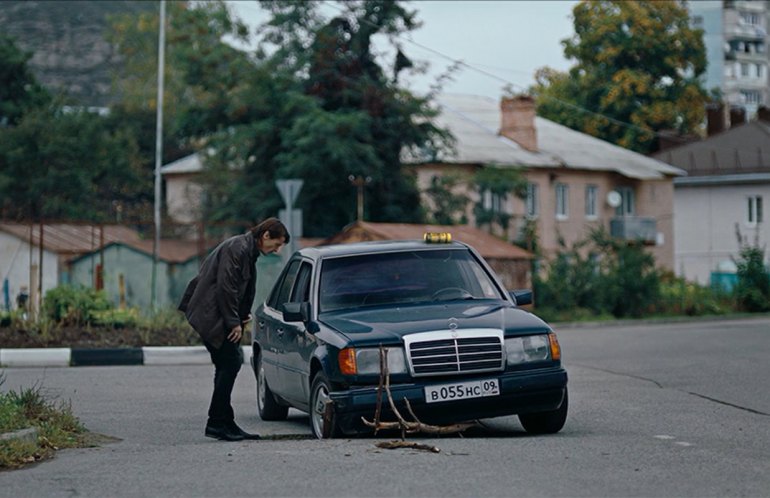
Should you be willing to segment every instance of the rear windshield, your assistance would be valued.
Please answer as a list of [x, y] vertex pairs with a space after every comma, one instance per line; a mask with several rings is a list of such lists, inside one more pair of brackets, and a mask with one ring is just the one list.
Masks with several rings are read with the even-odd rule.
[[490, 277], [468, 250], [443, 250], [417, 251], [355, 256], [325, 260], [322, 266], [320, 284], [320, 313], [342, 309], [391, 304], [400, 304], [451, 299], [501, 299], [502, 297]]

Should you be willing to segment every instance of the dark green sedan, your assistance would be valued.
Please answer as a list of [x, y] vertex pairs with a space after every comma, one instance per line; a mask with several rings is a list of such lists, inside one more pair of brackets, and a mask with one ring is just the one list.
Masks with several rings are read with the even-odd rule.
[[[506, 291], [482, 257], [470, 246], [459, 242], [389, 241], [306, 248], [296, 252], [286, 265], [267, 300], [257, 310], [252, 362], [257, 381], [257, 407], [262, 420], [285, 420], [290, 406], [309, 413], [313, 433], [318, 438], [373, 431], [365, 421], [395, 421], [398, 415], [436, 426], [517, 414], [524, 429], [532, 433], [555, 433], [563, 428], [568, 411], [567, 372], [561, 367], [559, 343], [548, 324], [518, 306], [531, 303], [531, 291]], [[389, 386], [389, 398], [381, 387], [384, 378]]]

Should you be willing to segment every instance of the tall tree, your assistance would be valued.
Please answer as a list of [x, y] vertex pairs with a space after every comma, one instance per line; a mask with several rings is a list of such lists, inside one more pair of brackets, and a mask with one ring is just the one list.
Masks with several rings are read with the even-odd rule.
[[538, 71], [534, 91], [538, 96], [538, 114], [573, 128], [645, 154], [656, 149], [656, 132], [673, 129], [681, 134], [695, 133], [702, 123], [708, 96], [699, 79], [706, 69], [705, 51], [701, 30], [691, 29], [685, 2], [671, 0], [650, 2], [605, 0], [597, 1], [584, 0], [573, 8], [575, 35], [563, 41], [565, 56], [578, 62], [566, 74], [547, 68]]
[[25, 113], [50, 101], [48, 93], [36, 80], [29, 68], [27, 63], [32, 55], [24, 52], [18, 48], [12, 38], [0, 33], [0, 127], [16, 124]]
[[120, 130], [110, 129], [105, 117], [85, 112], [63, 112], [54, 108], [39, 108], [24, 115], [16, 126], [0, 129], [0, 198], [4, 217], [25, 220], [114, 222], [119, 215], [126, 221], [135, 221], [151, 211], [147, 209], [147, 198], [135, 187], [141, 184], [136, 144], [132, 137]]
[[[257, 68], [242, 80], [249, 84], [233, 93], [242, 104], [240, 116], [232, 116], [229, 125], [210, 137], [210, 143], [219, 152], [208, 163], [218, 173], [210, 175], [211, 214], [219, 218], [257, 219], [273, 213], [283, 205], [274, 186], [274, 179], [299, 178], [305, 182], [296, 207], [303, 209], [305, 234], [312, 236], [330, 235], [356, 218], [356, 191], [349, 181], [349, 177], [370, 177], [371, 181], [366, 188], [366, 219], [385, 221], [419, 221], [423, 215], [414, 178], [403, 171], [399, 156], [404, 148], [431, 145], [439, 146], [447, 136], [431, 125], [428, 103], [397, 87], [371, 49], [372, 37], [378, 34], [395, 35], [415, 26], [413, 14], [403, 9], [397, 1], [345, 2], [341, 13], [326, 21], [318, 12], [319, 2], [266, 1], [261, 4], [271, 12], [272, 18], [263, 28], [265, 42], [257, 53]], [[408, 67], [401, 52], [399, 67]]]

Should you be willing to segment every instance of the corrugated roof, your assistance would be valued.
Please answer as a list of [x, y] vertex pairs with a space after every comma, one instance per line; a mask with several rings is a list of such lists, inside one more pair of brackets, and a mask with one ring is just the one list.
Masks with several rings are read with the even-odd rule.
[[[439, 162], [458, 163], [496, 164], [532, 168], [548, 168], [561, 167], [580, 170], [613, 171], [627, 177], [639, 179], [656, 179], [671, 175], [684, 175], [684, 171], [663, 162], [623, 148], [566, 127], [541, 117], [535, 117], [538, 150], [534, 153], [526, 150], [512, 140], [498, 135], [501, 119], [500, 102], [487, 97], [461, 95], [439, 95], [436, 100], [440, 106], [441, 112], [436, 121], [439, 126], [449, 129], [457, 140], [455, 153], [438, 157]], [[411, 157], [408, 161], [413, 163], [434, 162], [427, 158]]]
[[754, 121], [733, 128], [699, 141], [668, 149], [655, 154], [653, 156], [685, 170], [691, 176], [706, 176], [763, 173], [770, 172], [770, 124], [759, 121]]
[[322, 244], [332, 244], [370, 240], [422, 240], [424, 232], [448, 232], [452, 234], [452, 239], [468, 244], [475, 248], [482, 257], [498, 259], [533, 259], [533, 254], [519, 247], [503, 241], [484, 231], [468, 225], [454, 225], [450, 226], [422, 224], [388, 223], [362, 222], [358, 221], [346, 227], [339, 233], [325, 240]]
[[[92, 251], [98, 248], [102, 239], [100, 232], [103, 228], [103, 241], [105, 245], [109, 243], [139, 241], [141, 237], [137, 231], [121, 225], [87, 225], [65, 224], [43, 224], [43, 247], [47, 250], [65, 256], [77, 255]], [[21, 239], [28, 243], [30, 242], [30, 224], [0, 223], [0, 229]], [[40, 237], [40, 224], [31, 224], [31, 239], [33, 245], [39, 245]]]

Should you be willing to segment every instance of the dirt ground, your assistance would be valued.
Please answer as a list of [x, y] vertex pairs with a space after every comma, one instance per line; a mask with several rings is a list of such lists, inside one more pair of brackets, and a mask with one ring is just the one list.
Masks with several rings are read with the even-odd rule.
[[7, 327], [0, 327], [0, 348], [30, 348], [53, 347], [88, 348], [104, 348], [158, 346], [185, 346], [202, 344], [198, 335], [190, 329], [165, 329], [154, 331], [141, 330], [132, 328], [80, 327], [61, 327], [45, 333]]

